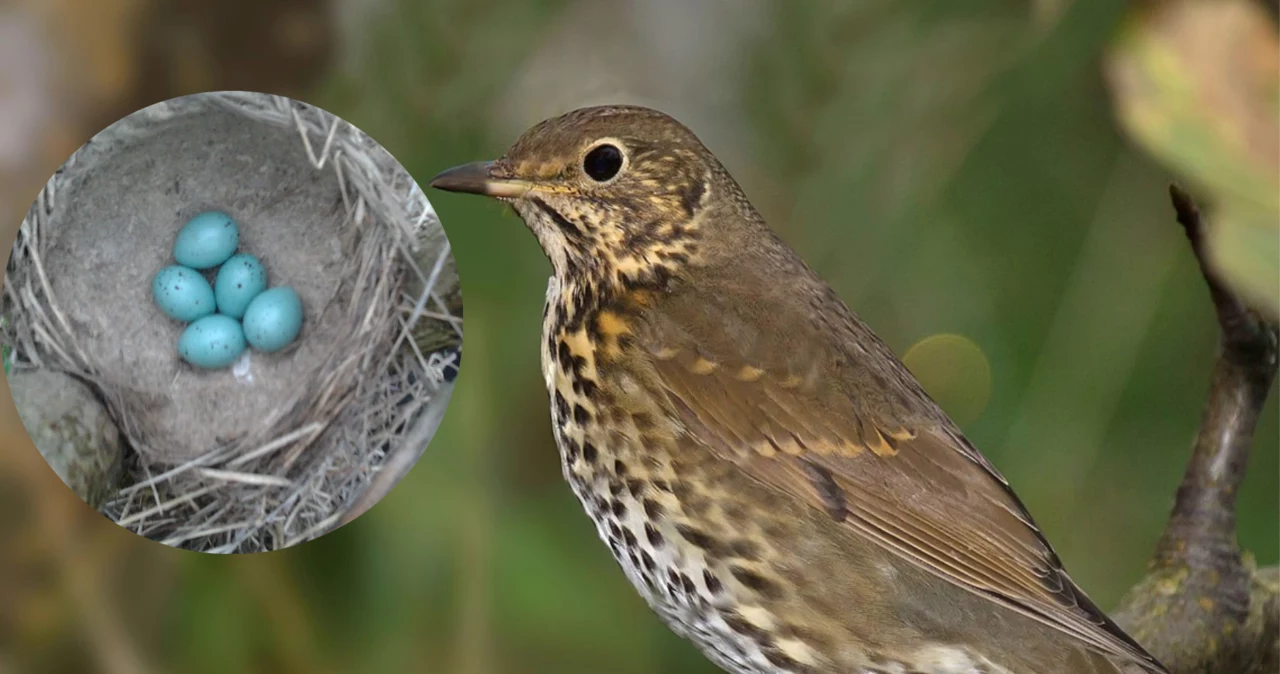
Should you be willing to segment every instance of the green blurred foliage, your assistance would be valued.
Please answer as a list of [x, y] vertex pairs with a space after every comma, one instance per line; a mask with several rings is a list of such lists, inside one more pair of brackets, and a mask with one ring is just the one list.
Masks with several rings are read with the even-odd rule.
[[[715, 147], [773, 225], [900, 354], [934, 334], [958, 334], [979, 348], [990, 372], [987, 403], [965, 430], [1017, 488], [1080, 584], [1105, 607], [1140, 577], [1164, 521], [1196, 430], [1217, 334], [1203, 282], [1172, 215], [1164, 187], [1171, 176], [1128, 142], [1114, 118], [1100, 60], [1124, 18], [1124, 6], [1080, 1], [1048, 14], [1016, 0], [929, 3], [765, 1], [765, 28], [742, 46], [741, 116], [749, 133], [734, 147]], [[55, 564], [41, 588], [68, 593], [70, 604], [40, 644], [14, 638], [0, 604], [0, 671], [135, 671], [101, 648], [104, 632], [156, 672], [328, 672], [713, 674], [716, 670], [662, 625], [630, 588], [561, 479], [538, 361], [541, 308], [549, 266], [519, 220], [495, 202], [431, 192], [454, 249], [465, 296], [466, 358], [449, 413], [422, 461], [394, 492], [353, 525], [295, 549], [228, 560], [173, 552], [121, 532], [110, 543], [36, 550], [23, 558], [71, 554], [103, 564], [129, 553], [172, 575], [101, 571], [95, 584], [76, 586]], [[365, 58], [338, 69], [312, 100], [363, 128], [395, 154], [423, 185], [439, 169], [500, 154], [513, 139], [490, 122], [515, 74], [573, 3], [568, 0], [389, 0], [391, 8], [373, 14]], [[1277, 405], [1274, 398], [1260, 426], [1249, 479], [1241, 492], [1241, 541], [1264, 565], [1280, 561]], [[75, 542], [83, 531], [115, 528], [96, 519], [64, 535]], [[966, 381], [942, 381], [948, 396], [963, 396]], [[18, 521], [52, 507], [34, 498]], [[86, 598], [97, 597], [109, 608], [89, 613]]]

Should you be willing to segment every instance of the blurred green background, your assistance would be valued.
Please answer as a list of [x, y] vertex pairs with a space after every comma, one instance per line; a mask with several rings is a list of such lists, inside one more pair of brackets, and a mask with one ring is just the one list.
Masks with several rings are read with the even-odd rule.
[[[1134, 93], [1134, 78], [1114, 77], [1125, 41], [1153, 24], [1139, 7], [1081, 0], [955, 0], [947, 2], [744, 0], [333, 0], [14, 0], [0, 8], [0, 204], [8, 242], [43, 181], [85, 139], [117, 117], [157, 100], [205, 89], [257, 89], [304, 98], [347, 118], [383, 143], [423, 183], [443, 167], [498, 155], [528, 124], [579, 105], [623, 100], [662, 107], [692, 126], [735, 174], [769, 221], [905, 359], [1017, 489], [1080, 584], [1105, 607], [1140, 577], [1164, 521], [1196, 431], [1217, 333], [1203, 282], [1168, 203], [1159, 137], [1181, 137], [1150, 115], [1117, 116], [1117, 100]], [[170, 550], [120, 530], [79, 502], [45, 466], [25, 436], [5, 390], [0, 409], [0, 672], [353, 672], [713, 674], [692, 647], [668, 633], [631, 590], [561, 480], [538, 362], [541, 305], [549, 266], [517, 218], [485, 200], [431, 193], [456, 252], [466, 300], [466, 359], [450, 412], [426, 455], [399, 488], [360, 520], [316, 542], [273, 554], [218, 558]], [[1274, 396], [1259, 428], [1248, 481], [1240, 492], [1242, 544], [1264, 565], [1280, 559], [1277, 407]], [[1246, 128], [1245, 155], [1271, 139], [1210, 96], [1205, 115], [1218, 128]], [[1275, 27], [1271, 5], [1245, 16], [1272, 62]], [[1186, 74], [1194, 82], [1221, 84], [1211, 71]]]

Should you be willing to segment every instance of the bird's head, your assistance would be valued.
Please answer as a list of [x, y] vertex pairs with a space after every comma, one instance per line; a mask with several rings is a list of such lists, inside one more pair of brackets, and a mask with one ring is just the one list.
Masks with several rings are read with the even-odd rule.
[[699, 254], [707, 213], [718, 186], [727, 180], [736, 193], [737, 188], [714, 157], [690, 130], [662, 112], [635, 106], [607, 106], [580, 109], [540, 123], [525, 132], [502, 158], [492, 161], [471, 163], [443, 172], [431, 181], [432, 186], [443, 190], [481, 194], [509, 203], [533, 232], [562, 280], [584, 279], [621, 288], [658, 281], [684, 270]]

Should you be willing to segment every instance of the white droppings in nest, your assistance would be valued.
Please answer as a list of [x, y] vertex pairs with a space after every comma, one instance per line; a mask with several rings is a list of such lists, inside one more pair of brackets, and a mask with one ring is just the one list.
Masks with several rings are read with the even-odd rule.
[[[447, 240], [423, 192], [390, 156], [356, 128], [316, 108], [277, 96], [223, 92], [182, 98], [145, 109], [114, 125], [87, 144], [51, 179], [22, 225], [5, 286], [6, 337], [15, 347], [15, 367], [65, 369], [93, 385], [135, 453], [126, 486], [102, 510], [130, 530], [167, 544], [212, 552], [247, 552], [285, 547], [328, 531], [363, 492], [390, 453], [421, 450], [401, 442], [424, 418], [451, 355], [423, 352], [411, 336], [431, 321], [461, 342], [461, 317], [452, 315], [447, 298], [458, 291]], [[183, 219], [207, 208], [226, 210], [242, 222], [242, 250], [262, 256], [273, 285], [291, 285], [303, 296], [307, 321], [297, 344], [279, 355], [252, 354], [225, 371], [197, 372], [179, 361], [174, 346], [182, 328], [162, 316], [148, 300], [149, 277], [164, 265]]]

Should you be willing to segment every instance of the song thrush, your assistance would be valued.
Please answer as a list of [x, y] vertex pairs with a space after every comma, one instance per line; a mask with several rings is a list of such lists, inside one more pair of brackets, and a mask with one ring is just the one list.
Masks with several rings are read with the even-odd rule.
[[1055, 674], [1135, 674], [1167, 671], [1084, 596], [1001, 475], [966, 439], [885, 345], [796, 254], [769, 229], [732, 177], [690, 130], [659, 111], [621, 106], [581, 109], [533, 126], [500, 159], [446, 170], [430, 183], [439, 189], [488, 195], [510, 204], [533, 232], [553, 265], [545, 309], [543, 367], [564, 475], [634, 587], [674, 631], [693, 640], [712, 661], [734, 674]]

